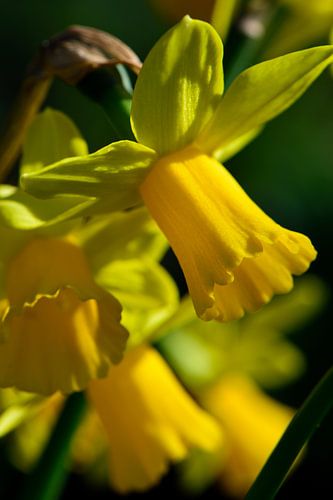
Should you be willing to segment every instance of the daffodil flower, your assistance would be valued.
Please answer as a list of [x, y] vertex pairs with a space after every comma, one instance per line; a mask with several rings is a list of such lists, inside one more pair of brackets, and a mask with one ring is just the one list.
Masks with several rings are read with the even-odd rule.
[[[153, 348], [143, 344], [126, 353], [123, 361], [116, 367], [111, 368], [106, 378], [90, 381], [87, 388], [89, 411], [79, 430], [73, 448], [73, 460], [85, 470], [101, 459], [108, 459], [109, 479], [113, 489], [122, 493], [145, 490], [154, 485], [167, 471], [171, 462], [178, 462], [186, 458], [190, 450], [198, 448], [208, 453], [216, 453], [221, 445], [221, 431], [218, 422], [200, 407], [186, 392], [160, 354]], [[29, 469], [38, 457], [48, 437], [53, 424], [62, 406], [65, 397], [58, 392], [41, 402], [39, 398], [28, 406], [24, 403], [27, 395], [21, 393], [11, 394], [7, 392], [4, 397], [12, 397], [12, 403], [0, 417], [0, 429], [3, 434], [16, 427], [12, 454], [15, 464], [24, 470]]]
[[183, 298], [177, 311], [155, 334], [159, 345], [159, 349], [191, 392], [199, 393], [203, 387], [210, 385], [228, 372], [241, 373], [254, 380], [262, 387], [271, 390], [292, 382], [304, 373], [306, 366], [305, 355], [290, 341], [292, 333], [299, 330], [305, 325], [320, 311], [327, 300], [327, 291], [323, 283], [312, 274], [299, 279], [293, 290], [286, 296], [275, 297], [273, 301], [255, 315], [248, 315], [237, 321], [223, 324], [215, 322], [202, 322], [196, 317], [189, 297]]
[[223, 439], [223, 448], [213, 456], [199, 450], [194, 451], [181, 466], [181, 477], [185, 487], [191, 491], [200, 492], [219, 478], [222, 486], [234, 498], [243, 498], [292, 418], [294, 410], [268, 396], [262, 389], [276, 389], [297, 379], [304, 373], [306, 362], [303, 353], [287, 338], [304, 325], [321, 309], [327, 299], [327, 291], [323, 283], [312, 275], [299, 280], [292, 292], [287, 296], [276, 297], [264, 310], [231, 323], [221, 324], [216, 322], [204, 323], [196, 318], [191, 302], [184, 298], [178, 310], [160, 330], [159, 350], [175, 370], [180, 379], [206, 410], [220, 422]]
[[198, 316], [205, 320], [215, 319], [225, 321], [241, 317], [245, 311], [255, 311], [270, 300], [274, 294], [289, 292], [293, 285], [292, 275], [304, 274], [317, 253], [306, 236], [281, 227], [262, 211], [247, 195], [232, 176], [215, 158], [226, 159], [240, 149], [258, 128], [291, 105], [333, 60], [333, 46], [325, 46], [294, 53], [254, 66], [241, 73], [223, 97], [222, 46], [220, 38], [209, 24], [186, 17], [159, 40], [145, 61], [134, 90], [131, 117], [132, 128], [138, 143], [127, 141], [116, 142], [91, 155], [66, 160], [22, 176], [22, 186], [38, 197], [73, 195], [89, 196], [96, 201], [89, 212], [97, 213], [133, 206], [143, 201], [167, 237], [181, 264]]
[[[126, 213], [97, 218], [92, 221], [59, 222], [61, 215], [79, 201], [67, 200], [62, 204], [46, 201], [38, 202], [15, 187], [0, 186], [0, 232], [2, 243], [0, 253], [0, 387], [13, 387], [42, 394], [50, 394], [58, 390], [66, 393], [84, 389], [90, 380], [107, 376], [111, 364], [121, 362], [129, 333], [120, 322], [122, 309], [117, 297], [126, 305], [127, 313], [131, 318], [130, 326], [133, 331], [132, 346], [148, 335], [150, 330], [175, 308], [178, 300], [176, 288], [169, 276], [149, 255], [159, 254], [165, 246], [164, 240], [146, 213], [141, 209]], [[48, 157], [60, 154], [69, 149], [81, 139], [79, 133], [64, 115], [48, 110], [38, 117], [27, 140], [24, 168], [33, 169], [33, 158], [47, 161]], [[48, 131], [48, 149], [39, 148], [38, 139], [43, 131]], [[144, 314], [148, 307], [150, 314]], [[109, 249], [105, 253], [105, 243]]]
[[[62, 203], [38, 202], [15, 188], [3, 185], [0, 189], [0, 234], [5, 243], [0, 250], [0, 279], [1, 301], [0, 387], [13, 387], [39, 394], [24, 394], [5, 388], [0, 394], [0, 435], [4, 435], [24, 422], [16, 444], [20, 450], [19, 465], [23, 466], [38, 456], [64, 400], [64, 393], [86, 389], [99, 420], [103, 423], [110, 448], [110, 475], [114, 487], [120, 491], [145, 489], [157, 482], [172, 461], [183, 460], [192, 446], [213, 452], [220, 444], [220, 430], [217, 422], [191, 399], [158, 353], [146, 345], [141, 345], [178, 306], [178, 293], [173, 281], [157, 262], [166, 247], [165, 239], [144, 209], [98, 217], [88, 221], [79, 220], [64, 222], [62, 215], [82, 200], [65, 199]], [[31, 128], [25, 145], [22, 168], [28, 172], [58, 156], [85, 147], [77, 130], [67, 117], [58, 112], [47, 110], [37, 117]], [[119, 322], [121, 309], [118, 298], [124, 307], [122, 322], [131, 330], [131, 338], [122, 361], [128, 333]], [[43, 401], [40, 394], [52, 394], [50, 398]], [[27, 430], [32, 421], [33, 439]], [[116, 371], [110, 366], [119, 363]]]
[[216, 421], [200, 408], [184, 390], [164, 360], [153, 348], [143, 345], [129, 352], [118, 366], [111, 369], [106, 379], [91, 382], [88, 388], [88, 395], [104, 426], [109, 443], [109, 467], [111, 484], [117, 491], [124, 493], [134, 490], [142, 491], [156, 483], [167, 470], [169, 463], [182, 460], [187, 456], [189, 449], [194, 447], [215, 453], [221, 444], [221, 432]]
[[[5, 243], [0, 250], [0, 279], [1, 303], [0, 386], [53, 395], [43, 402], [38, 395], [19, 394], [6, 388], [0, 399], [10, 398], [0, 416], [0, 434], [3, 435], [35, 415], [37, 428], [33, 425], [33, 440], [27, 442], [28, 453], [20, 453], [19, 464], [37, 457], [64, 400], [63, 393], [86, 389], [93, 406], [105, 428], [110, 448], [110, 474], [114, 487], [120, 491], [143, 490], [156, 483], [172, 461], [183, 460], [191, 447], [199, 447], [211, 452], [221, 445], [219, 425], [191, 399], [158, 353], [143, 343], [178, 306], [178, 291], [173, 281], [157, 262], [166, 247], [165, 239], [144, 209], [98, 217], [88, 221], [80, 220], [64, 222], [63, 217], [76, 204], [86, 203], [84, 199], [38, 202], [16, 188], [3, 185], [0, 189], [0, 234]], [[61, 113], [48, 110], [37, 117], [28, 135], [23, 156], [23, 170], [30, 171], [59, 155], [85, 147], [75, 126]], [[131, 338], [122, 361], [128, 335], [126, 329], [119, 323], [121, 308], [116, 296], [124, 307], [123, 323], [131, 330]], [[119, 363], [116, 371], [110, 366]], [[38, 147], [44, 132], [46, 137]]]

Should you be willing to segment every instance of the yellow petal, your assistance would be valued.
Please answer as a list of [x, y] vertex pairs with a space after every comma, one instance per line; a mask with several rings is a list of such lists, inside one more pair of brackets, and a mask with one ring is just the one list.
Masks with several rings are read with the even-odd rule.
[[168, 243], [156, 224], [152, 219], [145, 207], [142, 207], [128, 211], [116, 212], [104, 216], [94, 217], [83, 225], [77, 226], [74, 234], [84, 252], [88, 257], [90, 265], [94, 269], [94, 274], [104, 266], [115, 260], [122, 260], [148, 258], [156, 261], [161, 260], [168, 247]]
[[169, 462], [184, 459], [190, 447], [200, 447], [207, 450], [214, 450], [220, 443], [220, 432], [214, 421], [196, 405], [182, 388], [169, 368], [157, 352], [146, 346], [141, 347], [129, 352], [119, 366], [111, 368], [109, 375], [106, 379], [92, 382], [89, 386], [88, 393], [105, 427], [110, 443], [110, 473], [113, 486], [119, 491], [124, 493], [133, 490], [143, 490], [156, 483], [167, 470]]
[[131, 120], [134, 133], [138, 141], [162, 154], [176, 150], [192, 142], [198, 133], [211, 117], [223, 90], [222, 56], [223, 50], [221, 40], [213, 28], [205, 22], [193, 20], [186, 15], [182, 21], [164, 35], [152, 49], [145, 61], [134, 89]]
[[225, 42], [232, 23], [234, 17], [239, 7], [240, 0], [215, 0], [210, 22], [219, 34], [224, 42]]
[[275, 59], [269, 60], [253, 66], [242, 72], [233, 82], [221, 100], [211, 120], [195, 139], [195, 143], [204, 151], [211, 154], [217, 151], [221, 151], [249, 132], [262, 126], [292, 105], [324, 70], [328, 66], [333, 62], [333, 46], [322, 46], [284, 55]]
[[14, 386], [22, 390], [45, 394], [49, 394], [58, 390], [65, 392], [84, 389], [90, 379], [106, 376], [111, 362], [117, 362], [121, 359], [128, 333], [120, 324], [121, 307], [114, 297], [95, 284], [84, 256], [79, 248], [68, 241], [57, 239], [36, 239], [28, 243], [12, 261], [7, 272], [7, 308], [3, 314], [0, 329], [3, 341], [0, 345], [0, 386], [7, 387]]
[[88, 147], [74, 123], [62, 112], [48, 108], [36, 116], [29, 129], [24, 144], [21, 165], [21, 173], [27, 173], [32, 172], [50, 164], [68, 157], [80, 156], [88, 154]]
[[100, 270], [96, 275], [96, 279], [103, 288], [110, 291], [120, 302], [123, 306], [122, 323], [131, 333], [128, 344], [128, 348], [142, 343], [153, 335], [161, 324], [171, 317], [178, 307], [179, 295], [177, 287], [170, 275], [157, 263], [149, 259], [141, 257], [136, 259], [115, 260]]
[[223, 471], [222, 481], [224, 486], [231, 495], [242, 499], [258, 474], [291, 420], [295, 411], [281, 404], [264, 394], [251, 380], [239, 375], [230, 375], [223, 378], [200, 398], [207, 409], [220, 420], [225, 434], [227, 450]]
[[[145, 176], [151, 164], [156, 157], [156, 153], [152, 150], [134, 142], [125, 140], [110, 144], [92, 154], [79, 157], [66, 158], [44, 168], [27, 173], [21, 176], [20, 181], [23, 189], [40, 198], [59, 197], [71, 195], [80, 196], [79, 201], [85, 196], [96, 198], [95, 203], [90, 211], [83, 211], [83, 215], [89, 215], [99, 213], [107, 213], [132, 207], [140, 202], [138, 191], [138, 186]], [[87, 206], [83, 204], [83, 210]]]
[[292, 288], [292, 274], [302, 274], [317, 255], [307, 237], [283, 228], [277, 224], [260, 209], [246, 194], [228, 171], [215, 160], [205, 155], [192, 147], [163, 158], [156, 162], [141, 186], [140, 191], [146, 205], [168, 239], [180, 262], [198, 315], [203, 319], [208, 320], [214, 318], [222, 321], [239, 318], [247, 311], [254, 311], [269, 300], [274, 293], [285, 293]]
[[24, 422], [36, 414], [40, 409], [44, 402], [44, 398], [38, 395], [19, 391], [12, 389], [0, 389], [0, 438], [13, 431]]

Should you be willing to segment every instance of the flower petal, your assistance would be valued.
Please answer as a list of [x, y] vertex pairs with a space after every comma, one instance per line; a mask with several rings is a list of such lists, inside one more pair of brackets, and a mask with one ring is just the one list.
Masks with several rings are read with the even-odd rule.
[[[33, 195], [42, 198], [52, 197], [62, 195], [77, 195], [91, 197], [100, 201], [100, 213], [119, 210], [134, 206], [140, 203], [140, 197], [138, 191], [138, 187], [146, 175], [148, 169], [156, 157], [155, 152], [150, 149], [131, 141], [120, 141], [109, 145], [90, 155], [65, 159], [31, 174], [24, 174], [21, 178], [21, 182], [24, 189]], [[85, 215], [89, 214], [86, 210]]]
[[169, 274], [157, 263], [147, 258], [140, 258], [114, 261], [100, 270], [96, 277], [97, 282], [119, 300], [123, 307], [122, 322], [131, 333], [128, 345], [132, 346], [137, 345], [148, 339], [164, 321], [171, 317], [177, 308], [179, 300], [179, 296], [177, 286]]
[[21, 173], [29, 173], [68, 157], [80, 156], [88, 154], [88, 147], [74, 123], [63, 113], [47, 107], [44, 111], [36, 116], [29, 129], [24, 144], [21, 165]]
[[250, 379], [240, 375], [230, 375], [224, 377], [199, 397], [204, 406], [219, 419], [225, 433], [227, 447], [222, 480], [224, 486], [231, 495], [239, 498], [243, 498], [293, 417], [294, 411], [290, 408], [279, 403], [263, 393]]
[[113, 486], [119, 491], [123, 493], [133, 490], [144, 490], [156, 483], [167, 470], [169, 462], [184, 459], [190, 447], [199, 447], [211, 451], [215, 450], [220, 444], [220, 432], [214, 420], [200, 409], [183, 389], [160, 355], [150, 347], [142, 346], [129, 352], [119, 366], [111, 369], [108, 377], [104, 380], [92, 382], [89, 386], [88, 393], [105, 427], [110, 443], [110, 473]]
[[291, 274], [302, 274], [317, 255], [309, 240], [303, 235], [286, 230], [277, 224], [260, 209], [246, 194], [227, 170], [215, 160], [201, 153], [193, 147], [187, 149], [159, 160], [154, 166], [140, 188], [145, 203], [162, 230], [166, 235], [180, 262], [198, 315], [203, 319], [231, 320], [242, 316], [245, 310], [254, 310], [270, 300], [274, 293], [284, 293], [290, 290], [292, 286]]
[[14, 430], [24, 422], [31, 419], [31, 417], [35, 416], [43, 405], [45, 401], [44, 397], [34, 394], [21, 392], [13, 389], [0, 389], [0, 438], [2, 438], [6, 435]]
[[7, 308], [3, 313], [0, 329], [3, 341], [0, 345], [0, 386], [7, 387], [14, 386], [22, 390], [45, 394], [50, 394], [58, 390], [65, 392], [83, 389], [91, 378], [106, 376], [111, 363], [120, 361], [127, 339], [127, 332], [120, 324], [121, 307], [116, 299], [97, 285], [93, 279], [84, 256], [79, 248], [67, 241], [59, 239], [36, 239], [29, 242], [12, 261], [7, 274]]
[[64, 222], [68, 222], [63, 228], [69, 228], [69, 221], [80, 216], [92, 207], [93, 203], [91, 199], [82, 196], [64, 197], [55, 199], [43, 200], [38, 199], [31, 196], [20, 189], [9, 185], [0, 185], [0, 222], [2, 231], [4, 226], [11, 228], [23, 230], [30, 230], [40, 228], [53, 226], [55, 233], [59, 231], [60, 227], [55, 227]]
[[221, 101], [212, 119], [207, 125], [195, 142], [205, 153], [213, 153], [228, 146], [240, 137], [270, 120], [286, 109], [298, 99], [315, 79], [320, 75], [325, 68], [333, 62], [333, 46], [324, 46], [309, 49], [285, 55], [253, 66], [241, 73], [232, 84]]
[[117, 260], [148, 258], [158, 261], [162, 258], [168, 247], [168, 243], [156, 224], [153, 220], [145, 207], [139, 207], [139, 208], [127, 211], [117, 212], [104, 216], [94, 217], [84, 225], [78, 226], [76, 230], [71, 233], [79, 243], [79, 245], [87, 256], [94, 273], [112, 261]]
[[187, 15], [182, 21], [164, 35], [153, 48], [146, 59], [137, 81], [134, 91], [132, 109], [132, 128], [138, 141], [162, 154], [179, 149], [192, 142], [198, 133], [211, 117], [218, 100], [223, 91], [222, 57], [223, 51], [221, 40], [213, 28], [205, 22], [193, 20]]

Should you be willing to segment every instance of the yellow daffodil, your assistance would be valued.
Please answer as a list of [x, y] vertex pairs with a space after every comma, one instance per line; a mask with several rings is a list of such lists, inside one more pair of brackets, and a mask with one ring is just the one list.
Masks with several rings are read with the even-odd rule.
[[181, 477], [185, 489], [199, 493], [220, 477], [222, 486], [234, 497], [243, 498], [294, 414], [293, 410], [267, 396], [261, 388], [276, 389], [300, 377], [305, 368], [305, 359], [299, 349], [285, 338], [305, 325], [321, 307], [326, 299], [327, 292], [323, 284], [313, 276], [300, 280], [288, 296], [277, 297], [264, 309], [256, 314], [228, 324], [204, 323], [195, 317], [192, 305], [187, 299], [183, 300], [178, 311], [160, 330], [159, 349], [191, 392], [195, 394], [203, 407], [219, 420], [223, 437], [222, 451], [213, 455], [196, 450], [181, 466]]
[[241, 317], [245, 311], [255, 311], [270, 300], [274, 294], [289, 292], [293, 285], [292, 275], [305, 272], [316, 253], [308, 238], [278, 225], [250, 199], [231, 175], [215, 158], [225, 159], [240, 149], [259, 127], [292, 104], [333, 60], [333, 46], [325, 46], [294, 53], [251, 67], [239, 75], [223, 97], [222, 44], [219, 36], [209, 24], [186, 17], [159, 40], [145, 61], [134, 90], [131, 116], [132, 128], [138, 142], [122, 141], [114, 143], [91, 155], [65, 160], [22, 176], [22, 186], [38, 197], [73, 195], [89, 196], [95, 200], [89, 213], [103, 212], [136, 205], [143, 200], [151, 214], [167, 237], [181, 264], [197, 313], [202, 319], [226, 321]]
[[24, 244], [20, 251], [11, 258], [6, 269], [4, 297], [1, 306], [0, 386], [5, 387], [15, 386], [23, 390], [49, 394], [57, 390], [68, 392], [83, 389], [91, 378], [106, 376], [111, 363], [120, 362], [127, 338], [127, 332], [120, 324], [121, 307], [117, 300], [95, 282], [86, 258], [80, 248], [65, 238], [47, 238], [37, 237]]
[[[111, 368], [107, 377], [103, 379], [91, 381], [88, 386], [87, 393], [91, 406], [90, 410], [74, 445], [73, 458], [85, 468], [108, 449], [109, 474], [112, 487], [121, 493], [144, 490], [154, 485], [166, 473], [171, 462], [176, 462], [184, 459], [191, 448], [199, 448], [207, 452], [215, 452], [221, 444], [221, 432], [215, 419], [201, 409], [184, 390], [162, 357], [153, 348], [142, 345], [127, 353], [120, 364]], [[39, 405], [39, 412], [34, 411], [22, 427], [17, 429], [13, 453], [13, 459], [18, 466], [25, 468], [31, 466], [39, 455], [64, 398], [58, 393]]]
[[[58, 205], [48, 201], [39, 203], [15, 188], [1, 186], [0, 233], [6, 244], [0, 250], [0, 281], [2, 313], [0, 355], [0, 387], [10, 386], [42, 394], [54, 394], [44, 401], [38, 396], [19, 393], [5, 389], [2, 395], [4, 412], [0, 417], [0, 432], [4, 435], [30, 417], [32, 422], [37, 415], [38, 430], [33, 426], [33, 440], [25, 431], [22, 446], [28, 448], [28, 456], [21, 452], [18, 462], [21, 466], [37, 457], [64, 400], [62, 393], [85, 389], [105, 428], [105, 434], [110, 440], [110, 472], [113, 486], [120, 491], [142, 490], [156, 483], [172, 461], [183, 460], [191, 447], [201, 447], [210, 452], [220, 445], [220, 430], [214, 419], [199, 408], [179, 383], [159, 354], [147, 346], [140, 345], [174, 310], [178, 303], [178, 294], [173, 281], [157, 263], [166, 246], [166, 241], [144, 209], [98, 217], [88, 221], [63, 222], [62, 216], [75, 205], [75, 200], [67, 199]], [[40, 163], [47, 162], [80, 140], [78, 132], [64, 115], [49, 110], [37, 117], [28, 136], [23, 159], [23, 170], [32, 172]], [[133, 333], [129, 350], [121, 361], [127, 338], [126, 329], [119, 324], [121, 307], [115, 297], [120, 299], [124, 307], [124, 323]], [[38, 138], [43, 131], [46, 135], [42, 149], [38, 148]], [[111, 363], [119, 363], [119, 369], [110, 369]]]
[[[0, 317], [0, 385], [43, 394], [50, 394], [58, 390], [67, 393], [85, 388], [91, 379], [105, 377], [112, 363], [118, 363], [122, 358], [128, 335], [127, 330], [120, 324], [121, 306], [115, 296], [120, 296], [132, 312], [132, 316], [138, 315], [141, 324], [130, 323], [134, 333], [133, 344], [149, 332], [153, 325], [162, 320], [177, 305], [177, 292], [171, 279], [149, 256], [150, 252], [159, 252], [165, 245], [153, 223], [141, 209], [127, 213], [97, 218], [93, 221], [57, 222], [66, 209], [76, 202], [70, 199], [59, 205], [47, 201], [40, 203], [14, 187], [2, 186], [0, 190], [0, 232], [3, 243], [0, 250]], [[78, 132], [67, 118], [59, 113], [48, 111], [37, 118], [27, 140], [22, 167], [31, 170], [34, 164], [60, 154], [82, 140]], [[40, 131], [49, 131], [49, 149], [40, 149], [37, 141]], [[148, 306], [151, 310], [148, 324], [143, 315]], [[104, 245], [110, 243], [107, 257]], [[117, 230], [122, 235], [116, 243]], [[146, 259], [140, 259], [146, 252]]]
[[278, 388], [300, 377], [306, 368], [305, 356], [291, 341], [291, 333], [299, 330], [317, 314], [327, 300], [327, 291], [322, 282], [312, 275], [300, 279], [289, 295], [285, 296], [275, 297], [273, 301], [255, 315], [249, 315], [237, 321], [224, 324], [213, 322], [203, 323], [195, 315], [192, 304], [188, 297], [183, 299], [176, 313], [158, 330], [157, 337], [160, 350], [183, 381], [192, 391], [198, 392], [229, 372], [242, 374], [254, 380], [261, 386], [270, 390]]
[[[162, 336], [158, 347], [175, 368], [178, 375], [220, 422], [218, 431], [215, 421], [200, 409], [185, 392], [161, 356], [152, 348], [142, 345], [126, 353], [123, 362], [110, 369], [108, 377], [88, 384], [90, 410], [80, 428], [73, 447], [74, 464], [79, 471], [100, 470], [101, 477], [106, 479], [105, 460], [109, 455], [109, 473], [112, 487], [122, 492], [147, 488], [156, 482], [167, 469], [169, 462], [181, 460], [191, 450], [196, 451], [180, 469], [187, 474], [195, 458], [200, 458], [195, 482], [199, 488], [222, 473], [225, 479], [226, 469], [235, 494], [244, 490], [253, 479], [258, 468], [292, 414], [291, 410], [265, 396], [255, 384], [253, 379], [266, 387], [278, 387], [300, 375], [304, 366], [304, 361], [300, 352], [282, 337], [308, 320], [320, 306], [326, 292], [318, 280], [308, 278], [301, 281], [288, 297], [279, 297], [260, 313], [230, 324], [203, 323], [195, 316], [192, 304], [187, 299], [164, 325], [155, 330], [156, 338]], [[63, 399], [59, 393], [44, 401], [34, 395], [14, 394], [5, 390], [0, 396], [6, 407], [0, 418], [0, 436], [17, 427], [10, 450], [15, 464], [25, 470], [30, 468], [42, 450]], [[243, 418], [237, 446], [232, 426], [233, 410], [237, 421]], [[259, 407], [266, 408], [272, 418], [262, 423]], [[256, 436], [261, 445], [256, 451], [248, 437]], [[233, 408], [226, 403], [228, 397], [234, 400]], [[234, 484], [239, 478], [239, 490]]]
[[123, 493], [133, 490], [144, 490], [156, 483], [167, 470], [170, 461], [178, 461], [185, 458], [190, 448], [197, 447], [213, 452], [220, 444], [220, 432], [216, 423], [196, 405], [186, 393], [160, 355], [153, 349], [146, 346], [142, 346], [129, 352], [118, 366], [111, 369], [107, 378], [102, 380], [91, 382], [88, 388], [88, 394], [105, 427], [109, 444], [109, 464], [111, 484], [119, 491]]

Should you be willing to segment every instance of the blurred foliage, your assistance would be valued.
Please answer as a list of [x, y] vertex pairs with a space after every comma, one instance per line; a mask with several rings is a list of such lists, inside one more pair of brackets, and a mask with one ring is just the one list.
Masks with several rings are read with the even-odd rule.
[[[333, 223], [333, 79], [327, 71], [293, 107], [269, 124], [258, 138], [238, 155], [226, 164], [247, 192], [265, 211], [282, 224], [295, 230], [305, 232], [312, 240], [319, 251], [318, 259], [312, 267], [312, 272], [318, 274], [332, 290], [333, 284], [333, 241], [331, 234]], [[151, 9], [148, 0], [60, 0], [56, 2], [37, 0], [24, 1], [16, 4], [8, 0], [1, 0], [0, 61], [2, 77], [0, 81], [0, 124], [4, 127], [6, 115], [14, 99], [27, 66], [41, 41], [64, 29], [71, 24], [79, 24], [91, 26], [107, 31], [119, 37], [133, 48], [142, 59], [167, 26]], [[333, 311], [328, 305], [322, 315], [310, 321], [294, 340], [305, 353], [308, 363], [308, 370], [305, 377], [282, 391], [274, 391], [274, 395], [286, 402], [295, 406], [299, 405], [316, 382], [332, 362], [333, 342], [332, 332]], [[330, 473], [333, 459], [333, 428], [327, 421], [310, 444], [307, 458], [278, 496], [279, 499], [293, 498], [305, 492], [314, 498], [327, 498], [333, 495]], [[91, 151], [108, 144], [112, 139], [112, 129], [104, 112], [75, 89], [57, 81], [53, 85], [46, 104], [62, 110], [72, 118], [87, 139]], [[72, 498], [73, 492], [87, 498], [96, 494], [73, 475], [63, 499]], [[156, 488], [145, 494], [145, 498], [156, 498], [162, 490], [165, 494], [174, 494], [173, 471], [168, 478], [162, 481], [160, 488]], [[6, 479], [0, 486], [0, 493], [6, 482], [17, 479], [17, 473], [8, 471], [5, 475]], [[98, 498], [110, 498], [108, 489], [100, 491]], [[206, 496], [212, 499], [217, 490], [209, 490]], [[6, 451], [2, 450], [0, 454], [0, 466]]]

